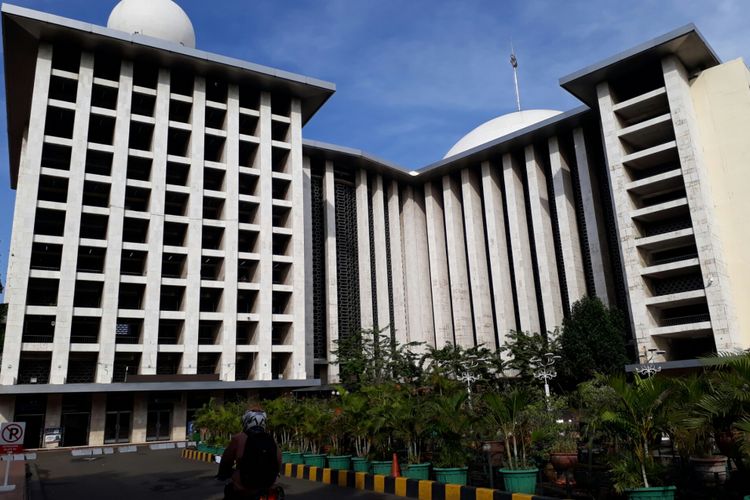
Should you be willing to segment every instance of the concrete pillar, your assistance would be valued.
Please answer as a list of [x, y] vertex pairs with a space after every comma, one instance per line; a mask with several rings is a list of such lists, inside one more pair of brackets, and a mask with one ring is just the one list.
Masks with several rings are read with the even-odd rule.
[[14, 219], [11, 241], [9, 263], [5, 293], [5, 300], [9, 305], [7, 313], [4, 347], [0, 375], [0, 385], [13, 385], [17, 381], [22, 342], [22, 338], [32, 247], [43, 142], [51, 71], [52, 53], [52, 46], [43, 42], [38, 48], [28, 129], [24, 138], [18, 174]]
[[[190, 165], [188, 213], [188, 241], [189, 249], [186, 262], [186, 286], [184, 299], [185, 309], [185, 320], [183, 334], [184, 349], [181, 370], [183, 374], [197, 374], [200, 315], [201, 273], [202, 261], [203, 201], [206, 98], [206, 82], [204, 77], [196, 77], [194, 81], [193, 98], [193, 110], [191, 118]], [[225, 229], [224, 238], [229, 238], [228, 231]], [[232, 333], [224, 329], [225, 336]]]
[[551, 137], [548, 141], [552, 182], [560, 239], [563, 265], [565, 272], [565, 281], [569, 302], [569, 306], [586, 295], [586, 283], [582, 252], [580, 244], [578, 222], [576, 216], [576, 203], [572, 176], [569, 164], [562, 151], [557, 137]]
[[171, 440], [176, 441], [186, 440], [187, 434], [187, 400], [186, 393], [182, 392], [174, 404], [172, 416], [171, 437], [170, 435]]
[[86, 159], [88, 146], [88, 134], [93, 83], [93, 54], [85, 52], [81, 55], [76, 102], [76, 111], [73, 134], [68, 186], [68, 193], [64, 232], [65, 237], [63, 243], [57, 304], [57, 310], [50, 376], [50, 384], [65, 384], [67, 373], [77, 271], [77, 263]]
[[516, 161], [510, 154], [504, 154], [503, 159], [503, 174], [505, 189], [508, 219], [508, 231], [510, 235], [512, 261], [514, 268], [514, 276], [516, 288], [517, 306], [521, 330], [527, 332], [538, 332], [540, 328], [534, 280], [530, 242], [526, 213], [523, 185], [523, 173]]
[[445, 236], [444, 215], [442, 195], [442, 189], [438, 189], [432, 182], [427, 182], [424, 187], [426, 218], [430, 272], [430, 278], [432, 290], [432, 306], [434, 318], [435, 346], [439, 348], [454, 343], [450, 281], [448, 271], [448, 261]]
[[472, 300], [469, 282], [462, 210], [461, 188], [458, 182], [449, 175], [442, 178], [446, 240], [451, 291], [451, 299], [454, 327], [455, 341], [458, 346], [471, 347], [475, 345], [474, 328], [472, 313]]
[[325, 231], [324, 235], [326, 299], [327, 306], [326, 317], [326, 332], [328, 353], [329, 357], [328, 376], [328, 382], [338, 382], [339, 368], [331, 351], [336, 349], [339, 336], [338, 326], [338, 295], [337, 272], [336, 231], [335, 195], [334, 169], [333, 162], [326, 160], [323, 182], [323, 194]]
[[360, 315], [361, 329], [366, 330], [372, 329], [374, 325], [373, 308], [371, 256], [370, 251], [369, 212], [368, 173], [363, 169], [357, 169], [355, 174], [357, 217], [358, 261], [359, 281]]
[[499, 170], [495, 166], [486, 160], [482, 165], [482, 188], [484, 205], [488, 252], [491, 272], [495, 317], [499, 346], [504, 345], [509, 332], [517, 328], [514, 304], [511, 265], [508, 249], [504, 213], [504, 203]]
[[398, 183], [393, 179], [389, 184], [387, 190], [388, 208], [388, 218], [390, 242], [391, 269], [394, 318], [393, 328], [399, 343], [404, 344], [409, 341], [410, 333], [408, 329], [406, 303], [406, 295], [404, 277], [403, 252], [403, 246], [401, 224], [401, 207]]
[[714, 338], [717, 351], [723, 352], [745, 348], [731, 294], [728, 271], [723, 250], [719, 222], [714, 215], [713, 203], [708, 174], [708, 165], [704, 157], [698, 122], [690, 89], [690, 79], [686, 69], [676, 56], [668, 56], [662, 62], [665, 84], [685, 186], [701, 269], [705, 283], [710, 283], [705, 290]]
[[[297, 335], [304, 335], [306, 378], [314, 378], [314, 348], [313, 335], [309, 334], [313, 329], [314, 310], [313, 301], [313, 275], [312, 270], [313, 266], [312, 247], [312, 220], [306, 215], [312, 213], [311, 180], [311, 167], [309, 158], [305, 157], [303, 161], [302, 184], [304, 214], [303, 212], [304, 230], [304, 293], [300, 294], [298, 290], [295, 294], [295, 308], [304, 300], [304, 326], [301, 332], [297, 332], [295, 318], [295, 343], [299, 341]], [[295, 232], [299, 229], [295, 225]], [[295, 309], [296, 315], [300, 312]]]
[[[52, 394], [49, 394], [47, 398], [47, 406], [45, 414], [44, 428], [50, 428], [61, 427], [62, 423], [62, 404], [63, 394], [59, 393]], [[42, 442], [42, 447], [47, 448], [57, 448], [60, 443], [46, 443]], [[43, 428], [41, 432], [45, 432]]]
[[492, 308], [489, 270], [487, 260], [487, 251], [482, 204], [483, 193], [478, 171], [472, 168], [465, 168], [461, 172], [464, 223], [466, 238], [466, 250], [468, 261], [474, 321], [476, 336], [476, 343], [494, 350], [497, 346], [495, 330], [495, 324]]
[[145, 443], [147, 434], [148, 402], [148, 397], [147, 393], [134, 393], [134, 404], [132, 418], [131, 443]]
[[577, 170], [586, 228], [586, 237], [588, 245], [596, 296], [606, 304], [614, 306], [614, 297], [611, 280], [608, 279], [610, 266], [608, 253], [606, 245], [607, 239], [605, 222], [600, 209], [602, 205], [601, 197], [598, 188], [592, 180], [593, 166], [590, 165], [586, 146], [585, 136], [582, 128], [575, 128], [573, 133]]
[[[306, 247], [306, 224], [311, 234], [311, 222], [307, 214], [311, 214], [310, 184], [305, 191], [305, 177], [302, 153], [302, 118], [301, 103], [299, 99], [293, 99], [291, 109], [290, 140], [291, 145], [292, 205], [293, 282], [294, 290], [291, 300], [293, 305], [293, 348], [290, 371], [292, 379], [306, 379], [308, 371], [312, 372], [312, 336], [305, 333], [312, 332], [312, 320], [308, 331], [306, 320], [306, 275], [312, 275], [312, 247]], [[308, 337], [310, 341], [310, 367], [306, 367], [308, 363], [307, 348]], [[306, 252], [310, 253], [310, 260], [309, 267], [306, 257]], [[312, 299], [311, 288], [309, 295]]]
[[432, 293], [430, 279], [430, 267], [427, 237], [427, 227], [423, 195], [410, 185], [405, 185], [404, 190], [404, 204], [401, 227], [404, 246], [404, 265], [408, 271], [405, 275], [406, 298], [408, 319], [409, 342], [422, 342], [428, 346], [434, 346], [435, 340], [432, 305]]
[[224, 211], [225, 230], [224, 239], [224, 279], [225, 285], [223, 295], [223, 327], [221, 339], [222, 349], [220, 373], [221, 380], [234, 381], [236, 369], [236, 347], [238, 284], [239, 221], [238, 223], [239, 203], [239, 138], [240, 130], [239, 99], [239, 87], [233, 84], [228, 87], [226, 128], [227, 134], [225, 154], [226, 173], [225, 177], [226, 195]]
[[163, 210], [166, 194], [166, 170], [167, 156], [170, 95], [170, 72], [164, 68], [159, 70], [154, 118], [155, 122], [152, 145], [153, 163], [151, 178], [150, 220], [148, 232], [148, 256], [146, 266], [146, 288], [144, 305], [145, 313], [142, 337], [143, 351], [140, 363], [140, 374], [156, 375], [158, 336], [160, 313], [160, 298], [161, 292], [164, 225], [164, 215]]
[[255, 376], [261, 380], [272, 380], [272, 328], [273, 242], [272, 195], [272, 140], [271, 95], [267, 92], [261, 93], [259, 126], [260, 142], [258, 153], [259, 159], [260, 176], [257, 191], [260, 195], [259, 220], [260, 224], [259, 245], [260, 261], [259, 265], [260, 279], [260, 288], [258, 294], [258, 314], [259, 350]]
[[89, 446], [100, 446], [104, 444], [104, 440], [106, 417], [106, 393], [92, 393], [92, 405], [90, 418], [89, 441]]
[[388, 327], [388, 336], [395, 326], [390, 324], [390, 302], [388, 282], [388, 267], [386, 241], [385, 209], [383, 180], [381, 175], [376, 175], [373, 180], [372, 193], [375, 261], [377, 320], [377, 325], [381, 330]]
[[6, 395], [2, 395], [0, 398], [0, 423], [12, 422], [14, 420], [15, 412], [15, 396]]
[[117, 107], [117, 117], [115, 126], [114, 149], [111, 177], [109, 217], [107, 228], [107, 251], [105, 256], [104, 281], [102, 301], [102, 316], [99, 337], [99, 364], [96, 375], [96, 383], [111, 383], [114, 371], [114, 363], [116, 344], [116, 332], [118, 309], [121, 260], [123, 243], [122, 239], [124, 223], [124, 205], [126, 184], [133, 78], [133, 64], [129, 61], [123, 61], [120, 74]]
[[550, 331], [562, 324], [563, 312], [560, 281], [557, 266], [557, 262], [551, 216], [551, 208], [543, 165], [532, 144], [525, 148], [526, 168], [529, 196], [529, 201], [534, 239], [538, 272], [539, 277], [545, 328]]

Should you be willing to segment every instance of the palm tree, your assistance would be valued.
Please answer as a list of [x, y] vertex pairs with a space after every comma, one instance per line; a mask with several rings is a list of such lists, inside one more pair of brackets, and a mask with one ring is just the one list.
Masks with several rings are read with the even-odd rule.
[[525, 410], [531, 402], [530, 394], [522, 388], [515, 388], [504, 393], [487, 393], [484, 397], [484, 401], [487, 412], [485, 418], [490, 427], [498, 430], [505, 440], [505, 447], [507, 454], [509, 469], [522, 469], [528, 467], [524, 435], [525, 425]]

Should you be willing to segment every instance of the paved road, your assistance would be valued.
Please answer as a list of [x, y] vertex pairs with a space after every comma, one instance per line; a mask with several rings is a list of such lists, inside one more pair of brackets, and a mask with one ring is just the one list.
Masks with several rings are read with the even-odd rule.
[[[78, 458], [71, 457], [69, 451], [61, 451], [40, 453], [36, 462], [31, 462], [34, 479], [39, 478], [39, 482], [31, 487], [31, 500], [71, 500], [94, 499], [117, 500], [162, 500], [195, 499], [222, 500], [223, 483], [213, 479], [217, 466], [209, 464], [180, 458], [178, 450], [153, 451], [143, 449], [135, 453], [96, 457]], [[336, 487], [313, 482], [282, 477], [279, 482], [284, 488], [289, 499], [332, 499], [385, 500], [398, 497]]]

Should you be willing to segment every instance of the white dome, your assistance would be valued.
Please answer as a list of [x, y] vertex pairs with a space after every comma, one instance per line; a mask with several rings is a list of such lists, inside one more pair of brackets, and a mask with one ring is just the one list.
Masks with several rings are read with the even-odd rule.
[[477, 127], [459, 140], [447, 153], [443, 158], [448, 158], [509, 134], [562, 113], [559, 111], [538, 109], [540, 110], [527, 110], [515, 112], [500, 116], [488, 121]]
[[121, 0], [115, 7], [109, 17], [107, 27], [132, 34], [138, 34], [170, 41], [191, 48], [195, 48], [196, 44], [195, 32], [192, 23], [183, 9], [171, 0]]

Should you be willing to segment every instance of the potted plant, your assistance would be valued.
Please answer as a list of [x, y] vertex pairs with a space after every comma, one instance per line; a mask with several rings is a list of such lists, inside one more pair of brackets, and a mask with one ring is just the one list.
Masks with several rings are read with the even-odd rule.
[[421, 461], [424, 441], [428, 428], [428, 423], [424, 416], [426, 410], [427, 390], [420, 390], [402, 386], [396, 386], [393, 391], [396, 396], [393, 406], [393, 416], [396, 437], [402, 440], [407, 449], [407, 462], [403, 469], [403, 476], [411, 479], [422, 480], [429, 480], [430, 463]]
[[344, 421], [345, 431], [351, 439], [355, 455], [351, 459], [352, 469], [356, 472], [364, 472], [369, 473], [372, 467], [368, 458], [372, 445], [373, 428], [369, 402], [366, 388], [359, 392], [350, 392], [339, 386], [341, 409], [347, 417]]
[[558, 434], [554, 439], [550, 451], [550, 462], [558, 473], [564, 473], [574, 468], [578, 461], [578, 440], [574, 431], [566, 427], [559, 430]]
[[502, 393], [489, 393], [484, 396], [485, 418], [489, 424], [505, 440], [506, 460], [506, 466], [500, 470], [504, 480], [506, 490], [513, 493], [519, 493], [534, 494], [536, 487], [536, 481], [538, 470], [529, 460], [527, 447], [530, 442], [530, 431], [525, 410], [532, 402], [529, 392], [520, 388], [515, 388]]
[[343, 453], [344, 447], [344, 442], [347, 436], [348, 422], [350, 416], [343, 410], [339, 399], [333, 399], [327, 409], [328, 417], [328, 427], [327, 432], [330, 444], [328, 459], [328, 467], [335, 470], [351, 470], [351, 455]]
[[379, 459], [370, 461], [373, 474], [386, 475], [391, 475], [392, 459], [395, 437], [395, 423], [393, 419], [395, 395], [392, 384], [380, 384], [363, 387], [363, 393], [367, 399], [369, 407], [368, 411], [371, 436], [371, 456]]
[[468, 472], [467, 462], [468, 454], [465, 441], [465, 437], [471, 425], [472, 421], [465, 405], [467, 398], [467, 393], [461, 388], [453, 392], [435, 397], [426, 408], [429, 428], [433, 441], [433, 462], [435, 466], [433, 470], [437, 481], [446, 484], [456, 484], [463, 485], [467, 484]]
[[676, 489], [672, 486], [655, 486], [653, 481], [661, 475], [655, 473], [658, 469], [651, 452], [652, 446], [661, 441], [661, 437], [668, 429], [669, 398], [673, 392], [671, 384], [663, 378], [657, 377], [645, 378], [635, 375], [633, 383], [628, 383], [623, 376], [614, 376], [609, 379], [609, 385], [617, 396], [617, 407], [603, 411], [602, 421], [624, 440], [625, 445], [612, 460], [612, 471], [615, 489], [619, 492], [626, 492], [630, 499], [642, 498], [672, 500]]
[[201, 430], [202, 442], [198, 444], [198, 450], [219, 455], [223, 453], [232, 436], [242, 431], [241, 415], [243, 414], [246, 405], [239, 403], [226, 403], [220, 404], [212, 398], [209, 403], [196, 412], [195, 426]]
[[303, 454], [304, 465], [320, 467], [325, 467], [326, 463], [326, 454], [321, 453], [323, 440], [325, 439], [326, 431], [330, 417], [323, 403], [315, 399], [309, 398], [301, 401], [303, 413], [302, 425], [303, 447], [307, 452]]
[[274, 436], [282, 451], [282, 463], [303, 464], [303, 455], [301, 452], [301, 430], [303, 416], [302, 405], [291, 396], [283, 396], [274, 400], [268, 401], [265, 405], [266, 412], [268, 416], [268, 426], [269, 430]]

